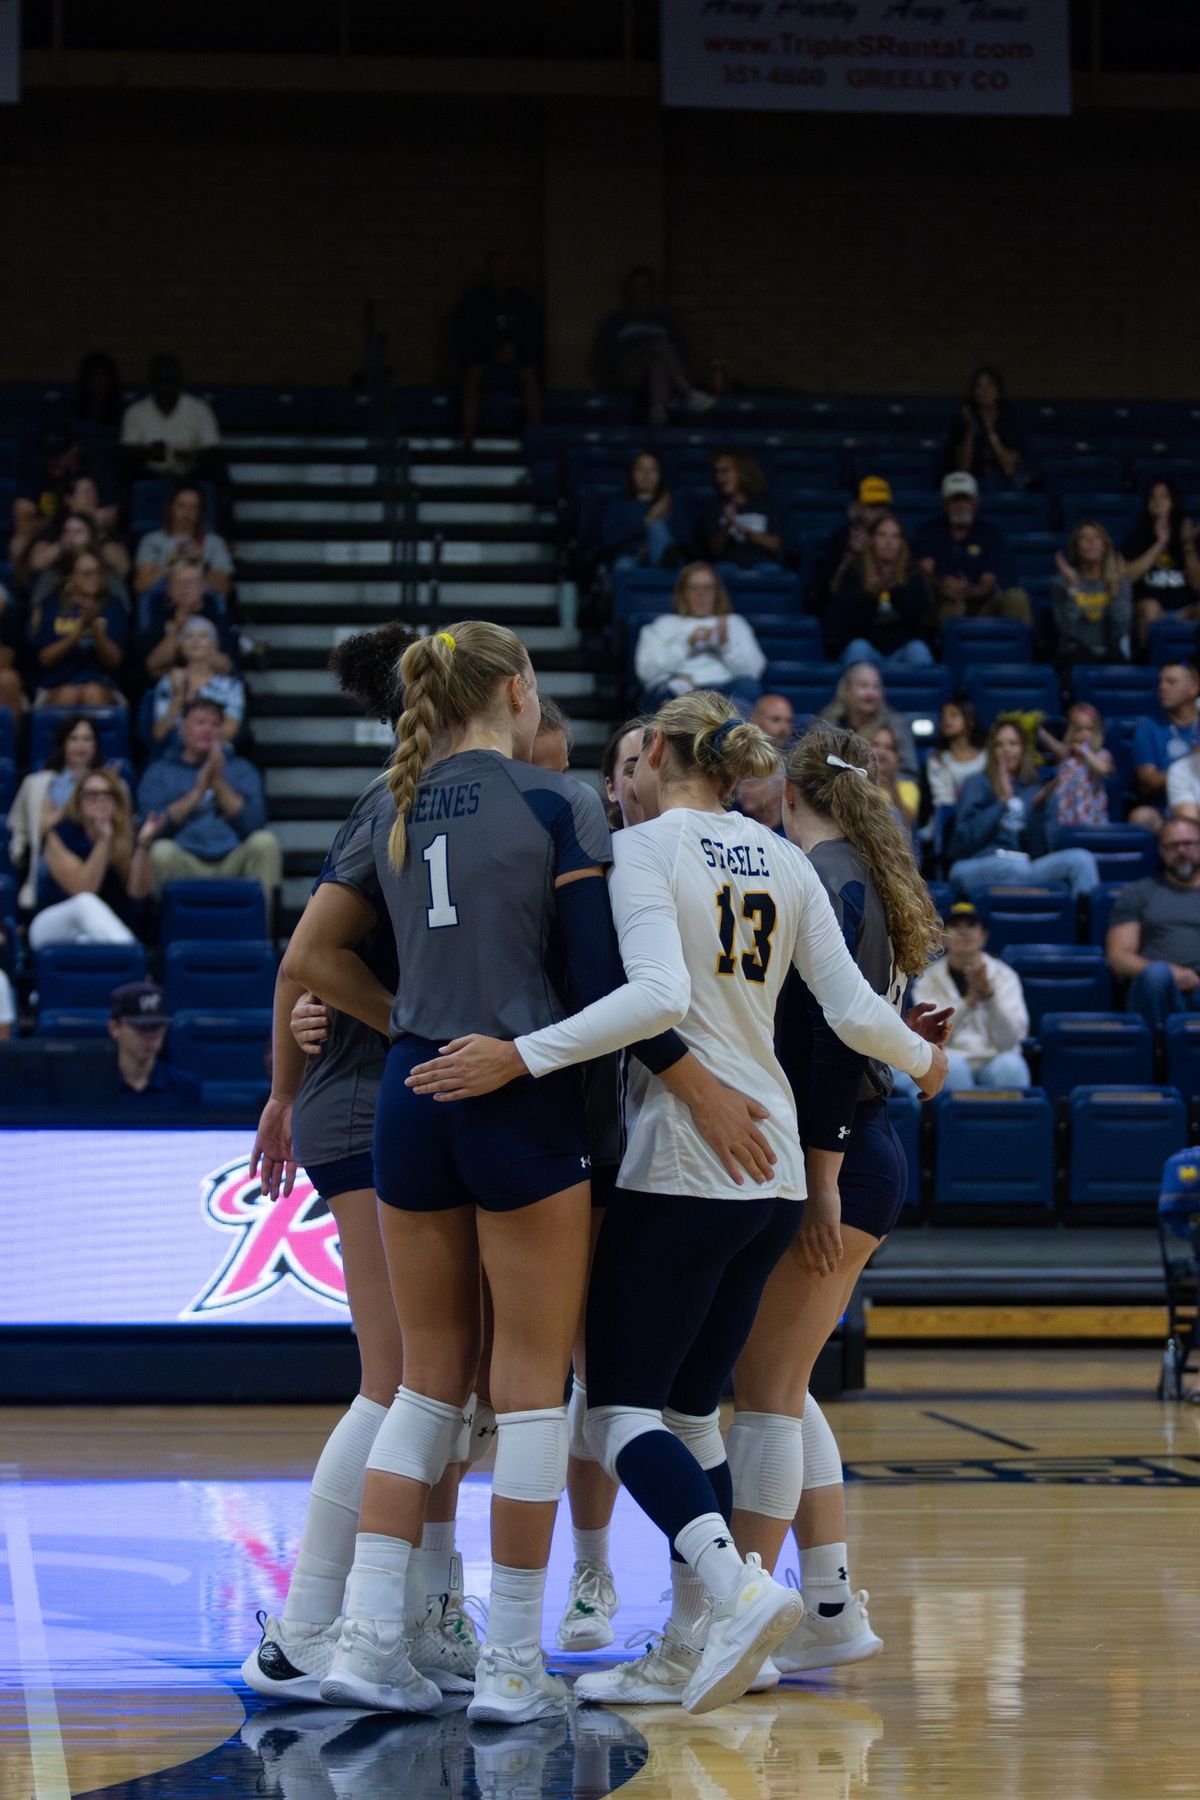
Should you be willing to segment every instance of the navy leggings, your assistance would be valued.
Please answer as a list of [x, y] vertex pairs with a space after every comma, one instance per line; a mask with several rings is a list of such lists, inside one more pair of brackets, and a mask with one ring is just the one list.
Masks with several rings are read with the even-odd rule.
[[[617, 1188], [600, 1231], [589, 1288], [586, 1327], [588, 1408], [622, 1406], [705, 1416], [717, 1407], [752, 1326], [765, 1283], [795, 1235], [801, 1211], [795, 1202], [776, 1199], [721, 1200], [643, 1193]], [[686, 1447], [665, 1430], [652, 1430], [630, 1441], [617, 1460], [617, 1472], [629, 1492], [672, 1542], [690, 1520], [715, 1511], [728, 1518], [732, 1493], [727, 1463], [705, 1472]]]

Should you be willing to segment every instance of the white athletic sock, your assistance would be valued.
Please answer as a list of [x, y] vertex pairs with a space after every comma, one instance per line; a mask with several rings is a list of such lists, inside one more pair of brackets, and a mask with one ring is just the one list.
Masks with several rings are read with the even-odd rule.
[[698, 1574], [686, 1563], [672, 1560], [670, 1565], [672, 1602], [668, 1625], [672, 1635], [693, 1646], [707, 1611], [708, 1591]]
[[420, 1548], [413, 1560], [419, 1566], [424, 1595], [428, 1597], [453, 1592], [456, 1557], [455, 1520], [428, 1523], [423, 1526]]
[[345, 1586], [355, 1554], [355, 1540], [367, 1458], [389, 1408], [359, 1395], [336, 1425], [324, 1447], [313, 1474], [299, 1551], [281, 1616], [286, 1623], [330, 1624], [341, 1612]]
[[345, 1617], [399, 1629], [403, 1627], [406, 1615], [406, 1579], [413, 1548], [407, 1541], [378, 1534], [359, 1532], [356, 1538], [354, 1561], [346, 1586]]
[[609, 1567], [609, 1549], [610, 1527], [606, 1526], [593, 1530], [582, 1530], [572, 1525], [572, 1534], [575, 1560], [605, 1567]]
[[696, 1573], [714, 1599], [719, 1601], [731, 1593], [741, 1577], [744, 1565], [731, 1537], [727, 1523], [718, 1512], [692, 1519], [675, 1537], [675, 1548]]
[[540, 1645], [544, 1594], [547, 1573], [545, 1569], [529, 1570], [513, 1569], [494, 1563], [492, 1569], [486, 1642], [493, 1646]]
[[[808, 1612], [819, 1613], [826, 1608], [839, 1610], [853, 1597], [848, 1577], [848, 1551], [845, 1542], [806, 1548], [801, 1553], [801, 1593]], [[828, 1610], [823, 1616], [832, 1616]]]

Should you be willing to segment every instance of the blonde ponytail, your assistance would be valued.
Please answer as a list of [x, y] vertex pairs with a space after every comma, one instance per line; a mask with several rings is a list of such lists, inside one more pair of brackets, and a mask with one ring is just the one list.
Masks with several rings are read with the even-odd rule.
[[389, 859], [394, 869], [402, 869], [406, 855], [406, 822], [437, 734], [449, 728], [462, 727], [487, 712], [495, 699], [497, 684], [516, 675], [531, 680], [529, 657], [520, 639], [507, 628], [484, 621], [468, 620], [411, 643], [401, 657], [398, 670], [405, 706], [396, 726], [397, 746], [386, 777], [398, 815], [389, 836]]
[[712, 690], [697, 690], [668, 701], [647, 723], [648, 728], [659, 731], [669, 743], [683, 771], [695, 769], [710, 779], [721, 794], [745, 779], [764, 779], [780, 772], [780, 760], [776, 746], [759, 727], [744, 720], [727, 699]]
[[897, 968], [906, 975], [917, 976], [943, 948], [942, 923], [918, 869], [906, 833], [901, 830], [886, 791], [878, 784], [876, 759], [866, 739], [852, 732], [834, 727], [816, 727], [801, 736], [784, 765], [786, 779], [813, 814], [831, 820], [863, 858], [880, 899]]

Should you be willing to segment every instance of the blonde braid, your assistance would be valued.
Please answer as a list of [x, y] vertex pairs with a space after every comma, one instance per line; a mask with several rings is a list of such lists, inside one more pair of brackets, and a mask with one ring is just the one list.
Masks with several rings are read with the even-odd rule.
[[417, 640], [403, 654], [398, 668], [406, 706], [396, 726], [397, 746], [386, 777], [398, 813], [389, 837], [389, 862], [398, 872], [404, 865], [406, 854], [406, 820], [414, 802], [421, 776], [431, 754], [433, 739], [440, 722], [440, 708], [434, 692], [445, 688], [445, 663], [453, 651], [441, 637], [433, 636]]

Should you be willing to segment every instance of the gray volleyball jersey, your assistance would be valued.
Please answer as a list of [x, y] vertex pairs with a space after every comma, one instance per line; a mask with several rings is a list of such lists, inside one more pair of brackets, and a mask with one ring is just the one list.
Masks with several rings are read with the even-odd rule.
[[[329, 1031], [321, 1055], [309, 1061], [293, 1105], [292, 1136], [297, 1159], [306, 1169], [371, 1151], [377, 1099], [388, 1048], [388, 1040], [354, 1017], [331, 1009]], [[396, 985], [395, 947], [389, 923], [384, 920], [358, 948], [358, 954], [381, 983], [392, 993]]]
[[[897, 974], [883, 908], [863, 857], [849, 842], [841, 838], [816, 845], [809, 857], [827, 893], [850, 952], [867, 983], [899, 1012], [906, 980]], [[865, 1100], [892, 1093], [894, 1085], [892, 1068], [873, 1059], [864, 1059], [864, 1072], [858, 1099]]]
[[472, 1032], [511, 1040], [561, 1020], [566, 1013], [551, 958], [557, 877], [612, 861], [610, 835], [600, 798], [575, 780], [484, 750], [462, 752], [426, 769], [408, 817], [406, 865], [397, 873], [388, 859], [388, 838], [396, 816], [387, 782], [379, 782], [362, 798], [336, 843], [320, 879], [353, 887], [391, 920], [400, 980], [389, 1026], [392, 1039], [408, 1034], [440, 1042]]

